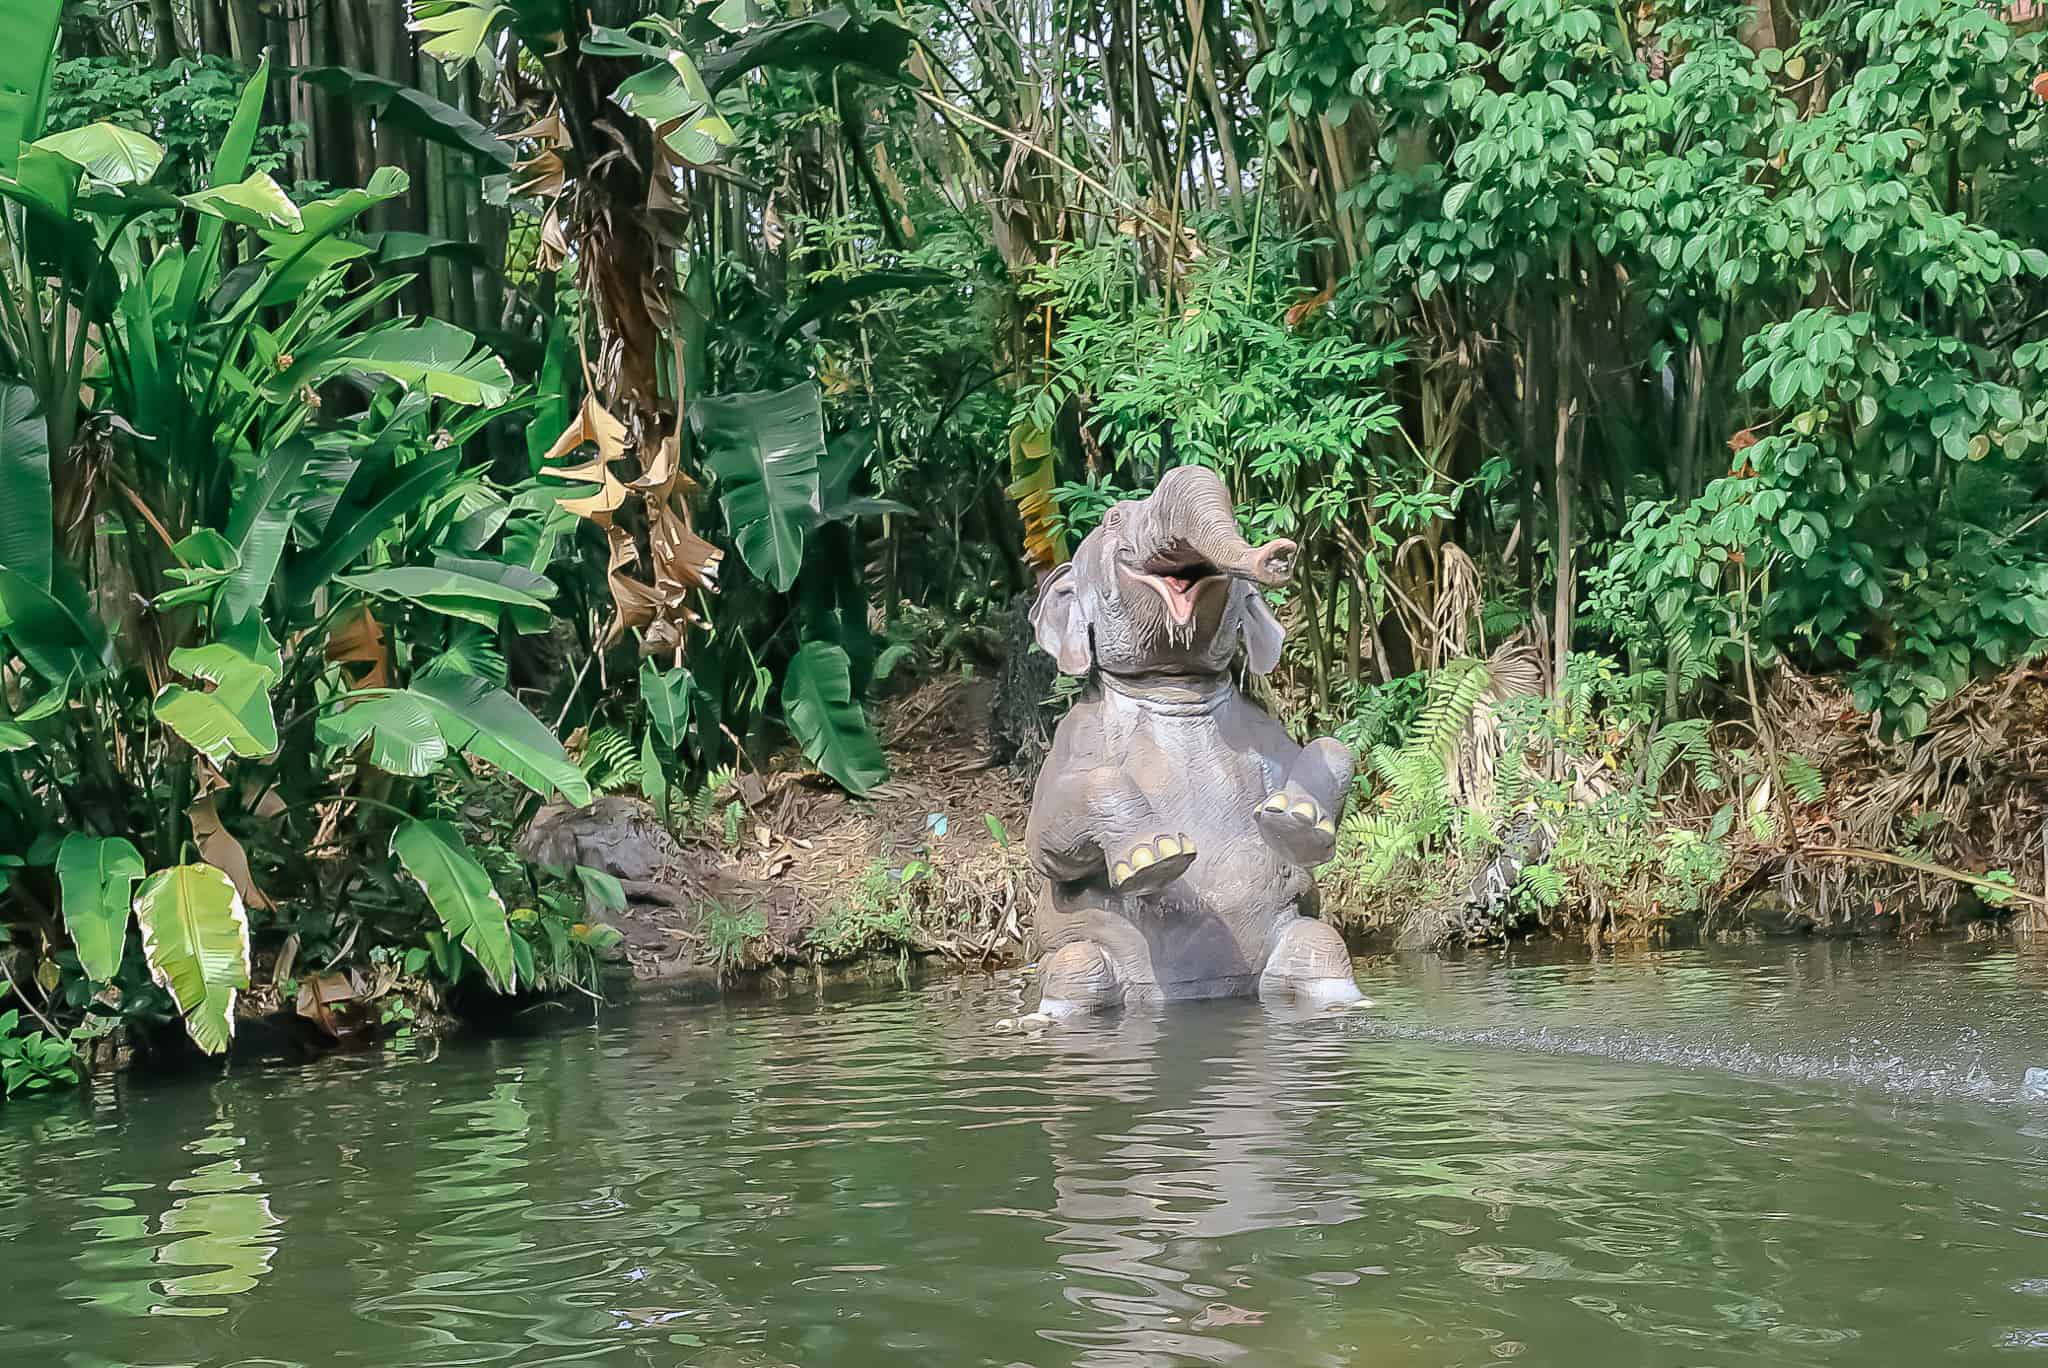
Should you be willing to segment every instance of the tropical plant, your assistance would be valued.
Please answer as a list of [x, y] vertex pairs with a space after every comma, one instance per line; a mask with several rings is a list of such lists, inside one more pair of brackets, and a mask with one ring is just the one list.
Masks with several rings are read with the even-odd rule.
[[510, 693], [502, 643], [548, 626], [556, 586], [544, 575], [574, 520], [539, 486], [505, 491], [463, 459], [471, 438], [513, 401], [510, 373], [476, 338], [438, 319], [376, 318], [405, 280], [364, 280], [366, 249], [349, 231], [363, 213], [404, 190], [403, 174], [380, 170], [364, 188], [299, 204], [249, 164], [268, 76], [250, 81], [204, 188], [179, 196], [156, 182], [164, 153], [146, 134], [105, 123], [21, 142], [0, 185], [7, 202], [3, 341], [16, 378], [1, 387], [0, 625], [8, 655], [8, 770], [0, 825], [36, 880], [54, 865], [58, 908], [83, 981], [102, 986], [121, 976], [132, 920], [145, 966], [204, 1051], [226, 1049], [238, 992], [250, 986], [252, 921], [289, 915], [265, 886], [315, 887], [321, 858], [394, 858], [421, 887], [445, 934], [500, 992], [523, 986], [504, 907], [461, 836], [430, 812], [440, 801], [427, 781], [477, 764], [541, 794], [587, 802], [589, 787], [552, 732]]

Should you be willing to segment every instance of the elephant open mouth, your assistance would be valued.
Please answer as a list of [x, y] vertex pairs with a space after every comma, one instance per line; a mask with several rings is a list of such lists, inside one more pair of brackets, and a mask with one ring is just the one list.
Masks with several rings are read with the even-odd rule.
[[1204, 594], [1215, 586], [1226, 583], [1230, 577], [1218, 567], [1205, 561], [1164, 559], [1151, 562], [1144, 569], [1128, 566], [1120, 567], [1129, 578], [1143, 585], [1159, 596], [1174, 624], [1184, 626], [1191, 622]]

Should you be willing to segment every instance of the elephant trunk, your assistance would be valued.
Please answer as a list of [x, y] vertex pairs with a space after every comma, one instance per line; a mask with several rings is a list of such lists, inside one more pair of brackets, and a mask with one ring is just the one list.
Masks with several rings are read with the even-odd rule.
[[1279, 538], [1255, 549], [1239, 534], [1232, 500], [1219, 475], [1205, 467], [1185, 466], [1169, 471], [1143, 505], [1131, 534], [1131, 543], [1148, 568], [1158, 573], [1205, 566], [1223, 574], [1269, 586], [1284, 584], [1291, 576], [1297, 549], [1295, 542]]

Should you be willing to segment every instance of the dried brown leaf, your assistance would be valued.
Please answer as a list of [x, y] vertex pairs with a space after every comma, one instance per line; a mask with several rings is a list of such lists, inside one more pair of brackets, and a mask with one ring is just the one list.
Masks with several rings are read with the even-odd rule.
[[276, 904], [256, 885], [245, 848], [224, 827], [219, 817], [214, 799], [206, 796], [186, 809], [193, 839], [203, 861], [227, 874], [239, 892], [245, 905], [254, 910], [273, 910]]

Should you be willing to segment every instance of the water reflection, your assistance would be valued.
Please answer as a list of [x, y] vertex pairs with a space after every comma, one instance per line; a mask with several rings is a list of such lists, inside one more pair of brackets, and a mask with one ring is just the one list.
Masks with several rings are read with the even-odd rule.
[[163, 1276], [156, 1286], [170, 1302], [149, 1308], [156, 1313], [207, 1316], [226, 1314], [227, 1306], [218, 1304], [192, 1305], [187, 1299], [229, 1297], [251, 1291], [271, 1268], [280, 1221], [273, 1212], [258, 1174], [244, 1172], [235, 1153], [246, 1143], [222, 1122], [186, 1148], [197, 1156], [221, 1156], [168, 1185], [171, 1191], [192, 1194], [177, 1199], [159, 1221], [160, 1235], [177, 1237], [159, 1245], [154, 1260], [159, 1266], [199, 1271]]
[[1154, 1365], [1233, 1362], [1249, 1352], [1220, 1329], [1263, 1325], [1270, 1311], [1238, 1303], [1259, 1301], [1257, 1281], [1245, 1267], [1213, 1265], [1210, 1242], [1247, 1234], [1341, 1224], [1360, 1215], [1353, 1190], [1361, 1180], [1339, 1154], [1319, 1163], [1303, 1151], [1321, 1080], [1303, 1067], [1305, 1052], [1269, 1037], [1274, 1025], [1248, 1004], [1208, 1004], [1140, 1014], [1051, 1036], [1050, 1082], [1087, 1101], [1046, 1125], [1054, 1176], [1056, 1229], [1048, 1236], [1070, 1281], [1062, 1296], [1096, 1325], [1042, 1330], [1043, 1339], [1083, 1351], [1073, 1361], [1088, 1368], [1150, 1368]]
[[[1982, 1073], [2001, 1082], [2048, 1053], [2036, 978], [2009, 956], [1900, 958], [1776, 951], [1767, 955], [1365, 966], [1385, 1009], [1367, 1018], [1277, 1015], [1252, 1004], [1192, 1005], [1038, 1037], [995, 1034], [1025, 987], [967, 980], [914, 995], [612, 1016], [596, 1027], [450, 1047], [435, 1064], [377, 1057], [0, 1108], [0, 1238], [6, 1251], [0, 1364], [601, 1364], [835, 1368], [921, 1364], [1109, 1368], [1225, 1364], [1444, 1367], [1512, 1358], [1590, 1366], [1971, 1363], [2048, 1345], [2048, 1126], [2037, 1112], [1891, 1082]], [[1865, 1060], [1903, 1062], [1850, 1079], [1773, 1070], [1786, 1059]]]

